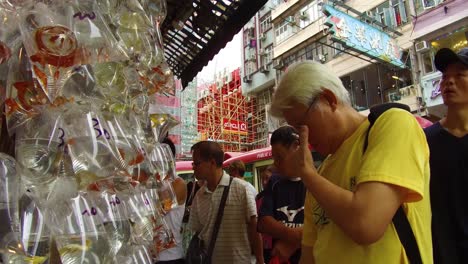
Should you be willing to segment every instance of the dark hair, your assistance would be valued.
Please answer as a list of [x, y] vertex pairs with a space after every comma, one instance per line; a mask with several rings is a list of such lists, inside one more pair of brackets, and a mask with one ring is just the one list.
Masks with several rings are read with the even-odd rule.
[[245, 163], [240, 160], [235, 160], [229, 165], [229, 169], [234, 169], [238, 171], [240, 176], [243, 177], [245, 173]]
[[163, 143], [167, 144], [167, 146], [168, 144], [172, 152], [174, 157], [176, 156], [176, 148], [173, 142], [172, 141], [169, 137], [165, 137], [162, 142]]
[[282, 126], [273, 132], [270, 141], [270, 145], [279, 144], [286, 146], [290, 146], [293, 143], [299, 139], [297, 130], [294, 128], [290, 126]]
[[195, 150], [199, 152], [201, 158], [206, 161], [212, 159], [214, 159], [218, 167], [222, 167], [224, 159], [224, 153], [220, 145], [217, 143], [213, 141], [200, 141], [192, 146], [191, 148], [192, 154]]

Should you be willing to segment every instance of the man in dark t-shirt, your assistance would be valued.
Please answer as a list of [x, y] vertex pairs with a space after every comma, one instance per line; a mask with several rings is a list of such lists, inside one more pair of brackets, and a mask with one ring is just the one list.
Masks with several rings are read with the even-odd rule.
[[447, 116], [425, 130], [430, 151], [430, 166], [431, 172], [430, 185], [432, 217], [433, 252], [434, 264], [446, 263], [455, 264], [468, 263], [468, 207], [465, 203], [468, 199], [468, 70], [468, 48], [461, 49], [458, 53], [444, 47], [437, 52], [434, 63], [437, 69], [443, 73], [440, 89], [444, 103], [447, 107]]
[[304, 204], [306, 192], [305, 186], [300, 178], [289, 178], [285, 176], [281, 176], [281, 158], [290, 148], [298, 144], [296, 130], [289, 126], [284, 126], [274, 131], [271, 138], [272, 153], [276, 168], [280, 174], [280, 179], [276, 181], [269, 181], [263, 196], [263, 201], [259, 211], [258, 231], [270, 235], [273, 239], [273, 247], [271, 255], [278, 257], [281, 262], [288, 261], [293, 264], [299, 263], [301, 253], [300, 250], [302, 234], [302, 227], [304, 220]]

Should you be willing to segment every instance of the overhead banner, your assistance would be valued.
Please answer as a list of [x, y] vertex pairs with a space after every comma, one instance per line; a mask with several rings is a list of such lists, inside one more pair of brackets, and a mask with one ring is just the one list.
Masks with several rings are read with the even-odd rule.
[[232, 120], [227, 118], [223, 118], [222, 128], [222, 132], [225, 133], [232, 133], [236, 134], [247, 135], [248, 133], [247, 127], [247, 123], [243, 121], [237, 120]]
[[354, 50], [365, 54], [372, 58], [389, 63], [400, 68], [405, 68], [405, 64], [401, 61], [402, 53], [401, 48], [397, 45], [394, 39], [387, 34], [376, 28], [334, 8], [327, 4], [323, 4], [322, 11], [327, 17], [325, 24], [330, 27], [330, 31], [332, 34], [332, 39]]

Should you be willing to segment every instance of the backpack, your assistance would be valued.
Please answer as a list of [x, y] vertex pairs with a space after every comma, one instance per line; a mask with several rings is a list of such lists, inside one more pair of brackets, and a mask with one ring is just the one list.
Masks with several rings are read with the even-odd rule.
[[[410, 224], [407, 218], [402, 204], [398, 209], [394, 216], [392, 220], [396, 230], [399, 238], [405, 250], [410, 263], [413, 264], [422, 264], [420, 252], [413, 232]], [[367, 131], [363, 149], [364, 154], [368, 146], [368, 139], [369, 133], [373, 125], [382, 114], [386, 111], [393, 108], [397, 108], [405, 110], [411, 112], [409, 106], [404, 104], [396, 103], [385, 103], [370, 108], [370, 115], [369, 113], [368, 118], [370, 125]]]

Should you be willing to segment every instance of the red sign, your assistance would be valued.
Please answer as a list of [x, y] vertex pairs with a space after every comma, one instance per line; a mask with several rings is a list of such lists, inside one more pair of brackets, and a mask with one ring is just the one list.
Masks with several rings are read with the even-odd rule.
[[238, 120], [232, 120], [225, 118], [223, 118], [223, 125], [222, 129], [223, 133], [230, 133], [243, 134], [247, 134], [248, 132], [247, 130], [247, 126], [246, 122]]
[[270, 159], [272, 158], [272, 152], [271, 147], [265, 147], [267, 148], [257, 149], [243, 153], [240, 155], [235, 156], [228, 159], [223, 162], [223, 167], [227, 167], [233, 162], [236, 160], [240, 160], [247, 164], [259, 161]]

